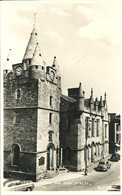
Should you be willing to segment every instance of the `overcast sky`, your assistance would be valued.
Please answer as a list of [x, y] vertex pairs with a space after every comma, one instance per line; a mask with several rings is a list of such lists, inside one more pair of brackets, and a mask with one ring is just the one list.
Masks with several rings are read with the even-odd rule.
[[[38, 38], [42, 55], [47, 65], [52, 65], [53, 57], [56, 55], [62, 77], [62, 89], [64, 94], [68, 94], [66, 89], [79, 86], [79, 81], [81, 83], [87, 99], [90, 95], [91, 87], [94, 91], [94, 98], [97, 97], [104, 96], [105, 90], [107, 94], [108, 106], [108, 112], [113, 112], [120, 113], [120, 1], [106, 1], [107, 3], [99, 3], [104, 1], [90, 1], [93, 3], [84, 3], [82, 0], [74, 4], [73, 1], [69, 3], [64, 2], [60, 3], [41, 3], [41, 1], [2, 2], [1, 13], [2, 17], [1, 21], [2, 27], [2, 66], [4, 66], [9, 49], [12, 49], [12, 64], [21, 62], [33, 27], [33, 16], [35, 12], [37, 13], [36, 20], [36, 26], [38, 34]], [[8, 68], [12, 68], [10, 64]]]

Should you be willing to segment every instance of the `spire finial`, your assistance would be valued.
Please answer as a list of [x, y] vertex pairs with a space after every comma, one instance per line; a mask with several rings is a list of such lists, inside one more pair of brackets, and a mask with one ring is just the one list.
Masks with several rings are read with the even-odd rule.
[[104, 95], [104, 96], [106, 102], [106, 91]]
[[93, 94], [93, 88], [91, 88], [91, 94]]
[[34, 26], [35, 28], [36, 20], [36, 14], [38, 13], [34, 13]]

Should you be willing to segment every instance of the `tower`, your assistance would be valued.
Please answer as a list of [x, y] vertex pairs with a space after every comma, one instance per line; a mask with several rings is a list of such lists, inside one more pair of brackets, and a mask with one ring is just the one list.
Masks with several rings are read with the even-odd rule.
[[59, 68], [56, 61], [56, 57], [54, 58], [53, 65], [47, 67], [43, 61], [43, 59], [40, 50], [37, 33], [35, 25], [34, 25], [24, 56], [21, 63], [16, 64], [12, 65], [12, 70], [11, 75], [8, 79], [4, 84], [4, 93], [5, 91], [4, 100], [4, 133], [5, 137], [4, 142], [4, 148], [5, 158], [4, 157], [5, 166], [4, 164], [5, 174], [9, 173], [12, 175], [18, 175], [27, 179], [31, 179], [35, 181], [39, 179], [44, 171], [49, 170], [55, 170], [57, 166], [58, 156], [57, 148], [59, 148], [59, 118], [60, 106], [61, 84], [61, 77], [59, 73]]

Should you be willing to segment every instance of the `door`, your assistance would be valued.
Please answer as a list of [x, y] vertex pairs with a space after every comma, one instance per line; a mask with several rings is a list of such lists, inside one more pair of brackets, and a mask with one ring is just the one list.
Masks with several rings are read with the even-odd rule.
[[49, 145], [47, 149], [47, 170], [53, 170], [54, 168], [54, 146], [53, 145]]

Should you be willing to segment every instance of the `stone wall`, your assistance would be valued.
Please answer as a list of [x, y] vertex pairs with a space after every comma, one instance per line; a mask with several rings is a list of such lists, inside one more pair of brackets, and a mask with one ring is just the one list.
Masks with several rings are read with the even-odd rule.
[[[38, 104], [38, 84], [37, 86], [38, 80], [30, 80], [27, 78], [17, 78], [8, 81], [7, 84], [4, 84], [4, 107], [13, 107], [11, 108], [18, 107], [35, 106], [39, 105]], [[17, 90], [20, 90], [20, 98], [17, 98]]]

